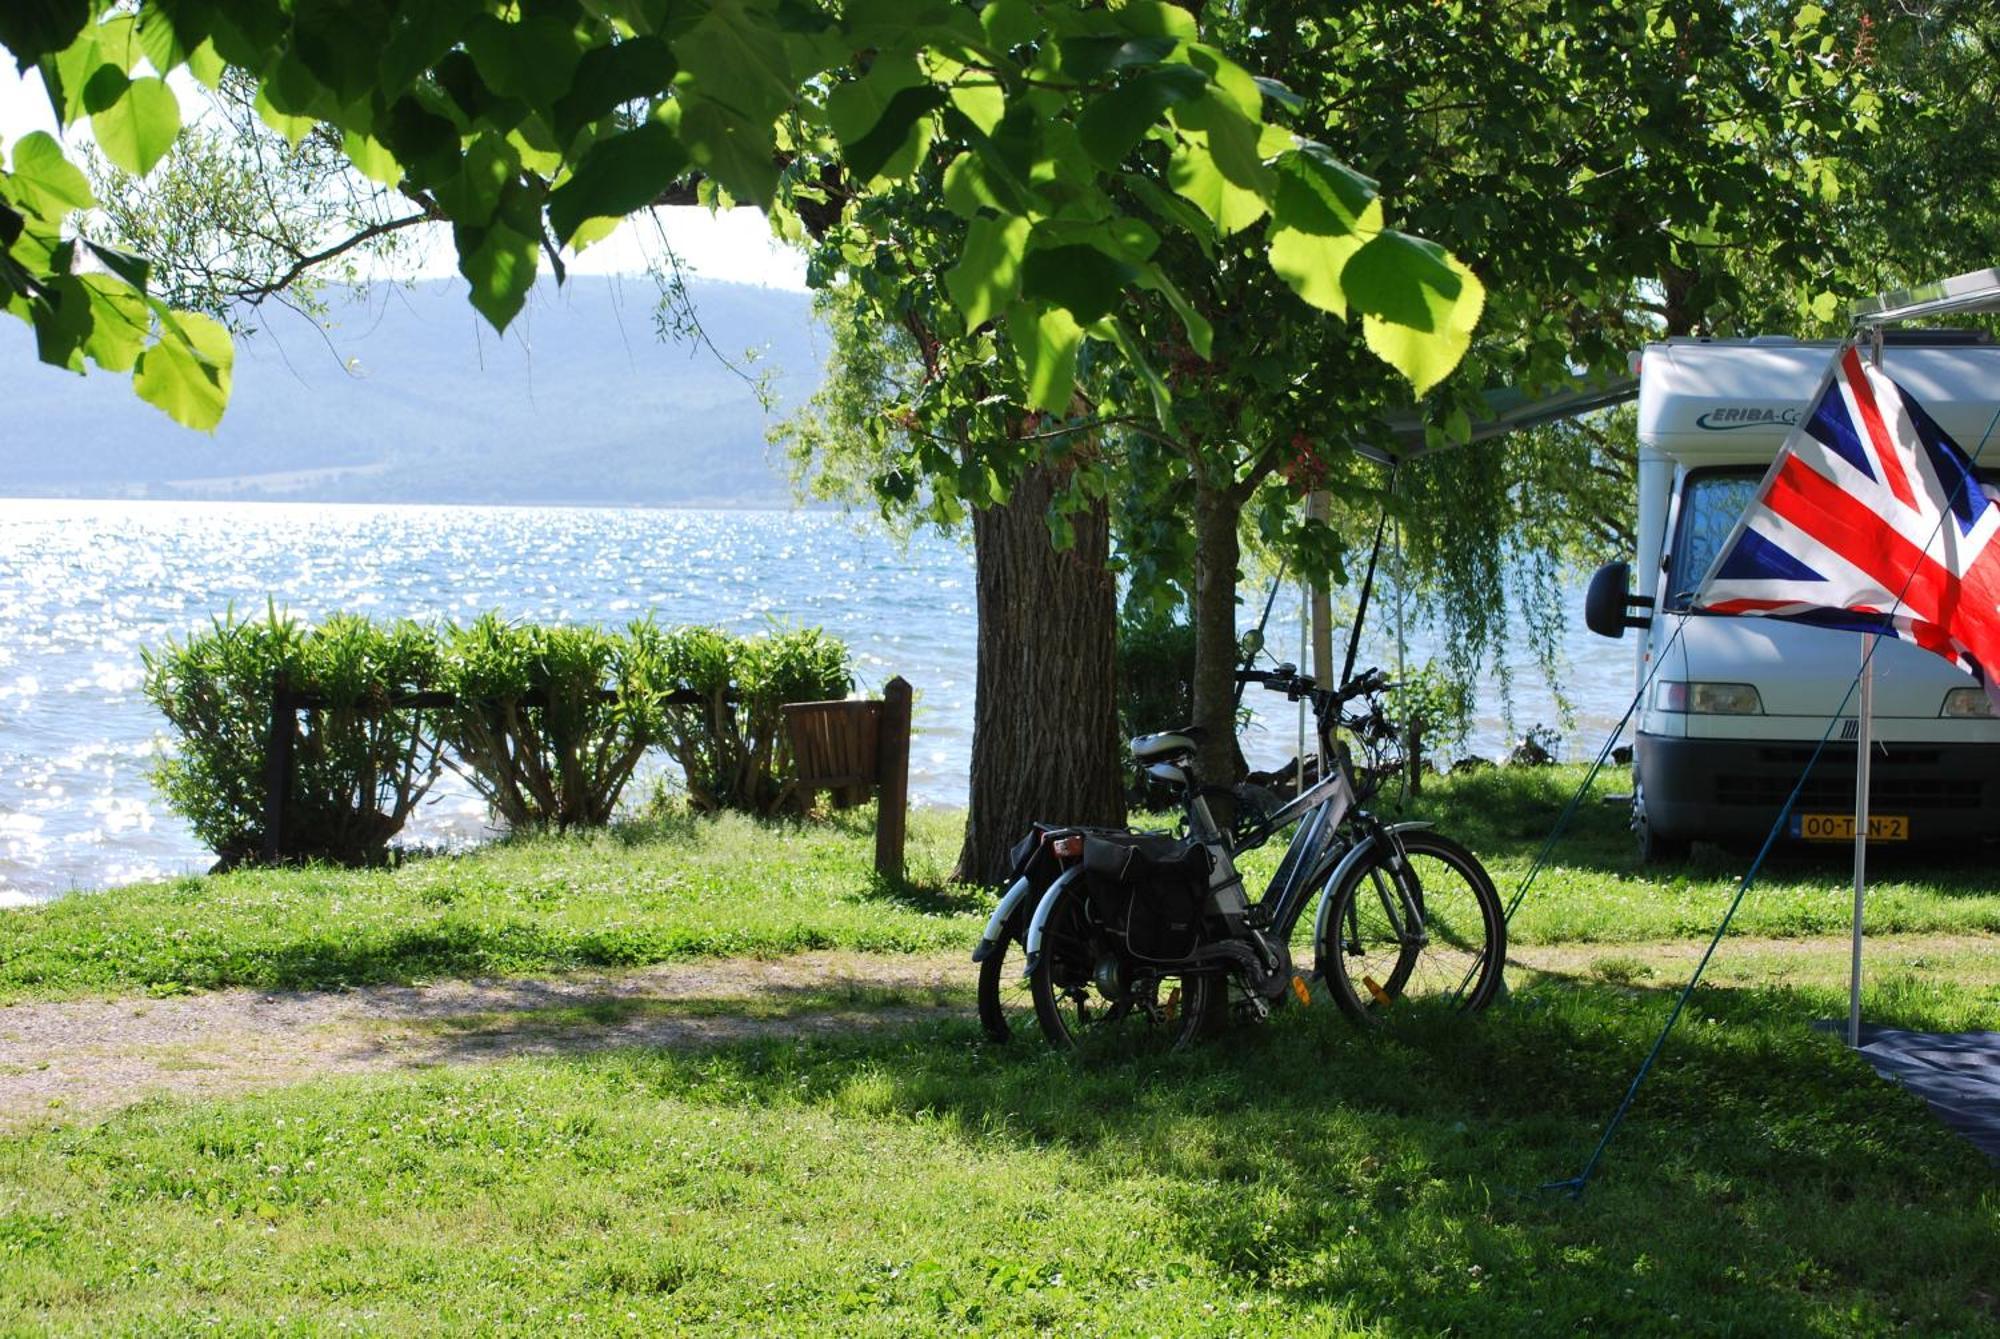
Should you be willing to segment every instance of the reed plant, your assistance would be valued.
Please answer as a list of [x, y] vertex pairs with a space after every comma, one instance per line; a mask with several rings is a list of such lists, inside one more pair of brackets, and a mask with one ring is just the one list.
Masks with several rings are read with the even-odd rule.
[[445, 718], [451, 763], [487, 801], [494, 815], [512, 829], [600, 826], [609, 822], [636, 767], [662, 734], [661, 697], [668, 687], [657, 648], [662, 634], [650, 620], [637, 621], [622, 634], [596, 628], [513, 624], [490, 612], [468, 626], [450, 628], [446, 636], [446, 682], [461, 701]]
[[338, 614], [311, 628], [271, 607], [262, 619], [239, 620], [231, 610], [207, 629], [144, 654], [145, 692], [173, 726], [177, 746], [156, 766], [155, 781], [167, 800], [228, 868], [258, 857], [266, 845], [274, 692], [280, 682], [314, 704], [277, 725], [291, 731], [292, 768], [280, 811], [280, 857], [359, 866], [379, 862], [441, 770], [438, 734], [420, 710], [391, 706], [396, 698], [436, 687], [441, 659], [434, 631], [406, 620], [380, 625], [362, 616]]
[[684, 771], [689, 806], [698, 811], [731, 810], [761, 815], [802, 810], [812, 797], [798, 789], [781, 710], [784, 704], [844, 698], [854, 686], [847, 647], [818, 629], [791, 629], [743, 639], [711, 628], [687, 627], [658, 633], [652, 650], [673, 687], [700, 698], [697, 703], [667, 705], [662, 714], [662, 746]]

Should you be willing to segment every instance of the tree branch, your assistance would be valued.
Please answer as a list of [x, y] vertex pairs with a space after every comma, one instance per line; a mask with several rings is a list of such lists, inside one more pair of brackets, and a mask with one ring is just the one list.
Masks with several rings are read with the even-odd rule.
[[244, 288], [232, 296], [253, 306], [260, 304], [274, 294], [287, 288], [308, 270], [334, 259], [379, 237], [438, 218], [429, 212], [421, 212], [369, 226], [321, 251], [299, 257], [284, 273], [269, 281]]

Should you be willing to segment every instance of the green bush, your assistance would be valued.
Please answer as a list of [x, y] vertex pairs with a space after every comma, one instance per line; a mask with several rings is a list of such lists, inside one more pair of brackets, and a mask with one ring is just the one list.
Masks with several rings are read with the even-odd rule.
[[446, 637], [445, 682], [463, 703], [446, 714], [445, 733], [454, 753], [451, 763], [487, 801], [494, 815], [513, 828], [597, 826], [608, 823], [637, 764], [660, 736], [663, 713], [658, 699], [666, 686], [658, 650], [661, 633], [650, 621], [636, 622], [623, 635], [589, 627], [516, 625], [489, 613], [467, 627], [453, 626]]
[[1161, 616], [1134, 618], [1121, 618], [1117, 656], [1119, 714], [1122, 734], [1127, 738], [1188, 724], [1193, 719], [1194, 631], [1190, 624]]
[[1414, 718], [1423, 720], [1425, 753], [1440, 756], [1461, 746], [1470, 733], [1475, 702], [1474, 686], [1434, 660], [1427, 660], [1421, 667], [1406, 671], [1387, 696], [1387, 708], [1393, 720], [1405, 725]]
[[177, 750], [157, 766], [154, 779], [169, 803], [228, 867], [258, 857], [264, 845], [268, 749], [274, 682], [281, 673], [295, 692], [317, 696], [324, 705], [296, 716], [293, 782], [281, 811], [281, 856], [356, 865], [378, 862], [440, 771], [438, 742], [419, 711], [383, 709], [391, 695], [435, 688], [440, 664], [436, 638], [429, 629], [404, 621], [381, 627], [360, 616], [336, 615], [313, 629], [271, 609], [263, 620], [238, 621], [232, 613], [214, 621], [210, 630], [144, 653], [146, 695], [165, 715], [177, 734]]
[[819, 629], [798, 629], [744, 639], [710, 628], [690, 627], [657, 633], [657, 656], [668, 684], [702, 695], [700, 704], [665, 707], [663, 746], [684, 771], [689, 805], [699, 811], [732, 810], [762, 815], [803, 808], [811, 800], [793, 784], [793, 764], [780, 710], [786, 703], [840, 699], [850, 692], [853, 684], [848, 648]]

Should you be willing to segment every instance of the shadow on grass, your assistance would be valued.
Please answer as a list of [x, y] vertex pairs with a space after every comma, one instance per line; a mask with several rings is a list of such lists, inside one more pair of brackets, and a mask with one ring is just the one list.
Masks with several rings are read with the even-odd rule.
[[1389, 1333], [1548, 1333], [1572, 1330], [1788, 1333], [1807, 1330], [1982, 1329], [1995, 1324], [1995, 1178], [1975, 1152], [1932, 1122], [1921, 1104], [1807, 1026], [1837, 1002], [1818, 991], [1702, 991], [1585, 1200], [1576, 1204], [1537, 1188], [1577, 1172], [1665, 1014], [1664, 992], [1549, 983], [1476, 1020], [1412, 1015], [1376, 1032], [1359, 1033], [1330, 1010], [1295, 1011], [1187, 1054], [1082, 1065], [1032, 1042], [993, 1047], [962, 1021], [881, 1035], [749, 1044], [692, 1057], [633, 1050], [569, 1061], [684, 1100], [803, 1106], [866, 1119], [921, 1123], [977, 1145], [1058, 1150], [1102, 1178], [1105, 1196], [1166, 1194], [1173, 1238], [1231, 1275], [1304, 1300], [1360, 1301]]

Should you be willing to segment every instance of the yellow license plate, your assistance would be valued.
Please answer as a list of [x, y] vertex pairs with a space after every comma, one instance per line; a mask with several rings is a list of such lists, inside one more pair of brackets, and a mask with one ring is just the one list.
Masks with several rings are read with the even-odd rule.
[[[1790, 824], [1792, 837], [1812, 841], [1852, 841], [1855, 834], [1855, 823], [1853, 814], [1799, 814], [1793, 816]], [[1905, 815], [1869, 815], [1869, 841], [1907, 841], [1909, 837], [1909, 820]]]

